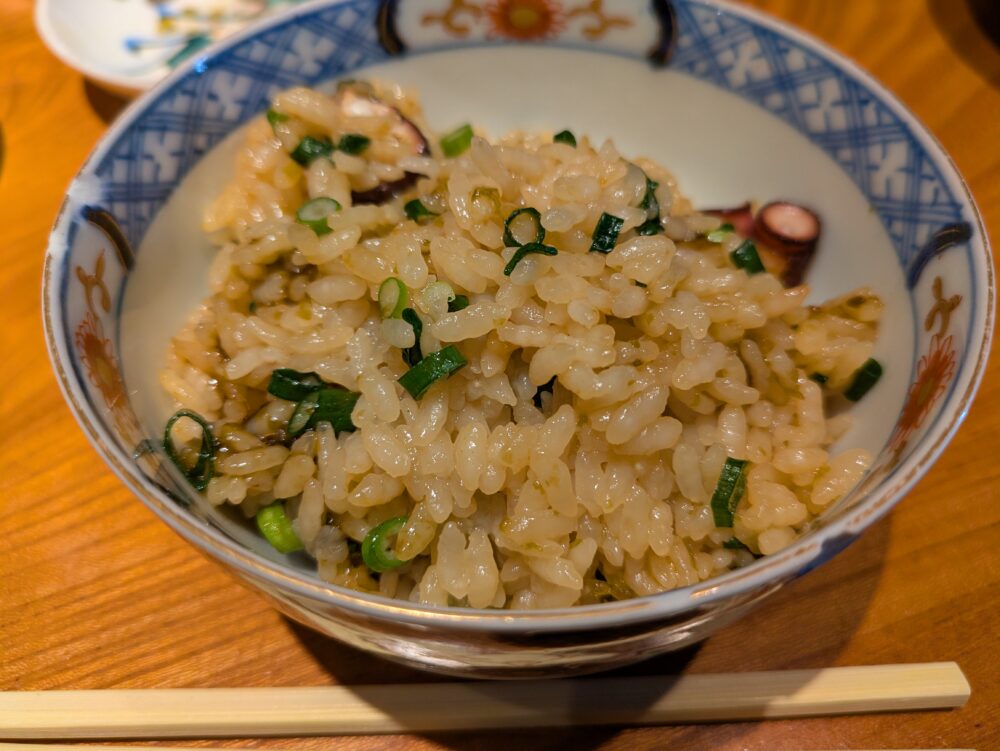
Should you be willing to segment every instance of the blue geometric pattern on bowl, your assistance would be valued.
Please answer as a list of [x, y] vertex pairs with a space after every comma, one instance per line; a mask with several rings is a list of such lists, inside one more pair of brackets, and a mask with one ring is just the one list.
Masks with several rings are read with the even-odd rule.
[[882, 219], [904, 268], [909, 268], [921, 248], [941, 226], [962, 221], [961, 205], [948, 189], [934, 163], [910, 133], [906, 125], [863, 84], [848, 77], [829, 62], [787, 38], [737, 17], [722, 15], [700, 4], [683, 2], [676, 5], [680, 33], [670, 67], [708, 81], [751, 100], [787, 122], [834, 158], [858, 185]]
[[[855, 181], [880, 216], [906, 269], [932, 234], [943, 225], [963, 221], [961, 205], [951, 193], [934, 164], [903, 122], [867, 88], [809, 49], [745, 18], [726, 14], [695, 1], [676, 2], [677, 36], [670, 68], [710, 82], [750, 100], [780, 117], [833, 157]], [[196, 161], [236, 126], [264, 109], [273, 94], [292, 85], [312, 85], [385, 59], [389, 55], [379, 42], [376, 2], [360, 0], [295, 17], [255, 39], [205, 59], [201, 72], [160, 93], [160, 98], [142, 124], [132, 127], [96, 169], [106, 186], [108, 209], [118, 217], [129, 240], [137, 246], [157, 210]], [[636, 47], [635, 58], [644, 58], [646, 50]], [[559, 47], [558, 38], [545, 43]], [[465, 44], [483, 44], [470, 38]], [[410, 53], [421, 51], [411, 43]]]

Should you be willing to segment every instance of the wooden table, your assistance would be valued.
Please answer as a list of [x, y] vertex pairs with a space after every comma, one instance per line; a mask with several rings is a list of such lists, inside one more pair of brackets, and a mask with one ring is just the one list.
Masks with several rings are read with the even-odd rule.
[[[39, 310], [40, 273], [47, 234], [68, 182], [121, 104], [57, 61], [41, 44], [32, 26], [30, 0], [0, 0], [0, 115], [7, 152], [0, 180], [0, 247], [7, 271], [0, 276], [4, 362], [0, 399], [0, 689], [311, 685], [423, 680], [426, 676], [372, 658], [314, 634], [286, 620], [188, 547], [124, 489], [84, 439], [59, 394], [44, 351]], [[953, 712], [663, 728], [582, 730], [408, 737], [230, 741], [226, 745], [338, 749], [558, 748], [711, 749], [925, 748], [929, 747], [1000, 748], [1000, 650], [996, 643], [1000, 610], [1000, 463], [996, 461], [1000, 416], [1000, 369], [994, 357], [979, 397], [963, 428], [935, 467], [900, 506], [845, 553], [774, 597], [768, 606], [683, 656], [662, 658], [623, 672], [631, 674], [676, 670], [707, 672], [946, 660], [959, 661], [974, 688], [970, 704]], [[973, 189], [993, 237], [1000, 238], [1000, 55], [974, 23], [965, 0], [756, 0], [757, 5], [816, 34], [869, 69], [917, 113], [948, 149]]]

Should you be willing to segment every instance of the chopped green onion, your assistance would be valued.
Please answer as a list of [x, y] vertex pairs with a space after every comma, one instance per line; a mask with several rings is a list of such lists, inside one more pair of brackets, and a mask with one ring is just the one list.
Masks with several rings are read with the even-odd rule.
[[378, 292], [378, 303], [382, 315], [384, 319], [400, 318], [409, 301], [409, 295], [407, 287], [399, 278], [389, 277], [381, 283]]
[[723, 542], [723, 547], [727, 549], [750, 551], [750, 548], [744, 543], [736, 537], [733, 537]]
[[624, 223], [623, 219], [607, 213], [602, 213], [592, 234], [592, 242], [590, 250], [604, 253], [608, 253], [613, 250], [619, 234]]
[[[514, 210], [507, 218], [504, 223], [504, 229], [503, 240], [506, 247], [519, 247], [528, 243], [540, 243], [544, 241], [546, 231], [542, 225], [539, 210], [529, 207], [523, 207]], [[527, 232], [534, 231], [534, 237], [522, 240], [514, 236], [514, 231], [523, 236]], [[519, 217], [526, 217], [519, 221]]]
[[710, 503], [716, 527], [732, 527], [735, 510], [745, 490], [746, 482], [745, 470], [748, 464], [747, 460], [739, 460], [730, 457], [726, 459]]
[[761, 261], [753, 241], [746, 240], [729, 254], [734, 265], [738, 268], [744, 269], [750, 275], [766, 271]]
[[809, 375], [810, 379], [821, 385], [826, 384], [829, 380], [829, 376], [825, 375], [826, 374], [816, 372]]
[[635, 286], [646, 289], [648, 285], [639, 281], [634, 281]]
[[272, 108], [267, 110], [266, 115], [267, 122], [273, 127], [279, 123], [285, 122], [289, 119], [288, 115], [278, 112]]
[[277, 551], [285, 554], [301, 550], [305, 547], [296, 533], [281, 501], [277, 501], [260, 509], [255, 516], [256, 525], [263, 536]]
[[361, 550], [364, 563], [373, 571], [381, 573], [402, 566], [405, 562], [399, 559], [391, 547], [390, 539], [398, 534], [407, 520], [407, 516], [399, 516], [383, 522], [375, 527], [367, 534], [362, 543]]
[[301, 400], [297, 404], [289, 421], [287, 427], [287, 432], [292, 438], [296, 437], [305, 431], [310, 425], [312, 418], [318, 407], [319, 401], [319, 392], [313, 392]]
[[300, 401], [314, 392], [323, 388], [324, 382], [316, 372], [301, 372], [286, 368], [281, 368], [273, 371], [267, 388], [268, 392], [277, 397], [291, 401]]
[[654, 191], [659, 187], [659, 183], [651, 179], [644, 173], [646, 184], [645, 191], [642, 199], [639, 204], [639, 208], [646, 209], [646, 220], [636, 228], [637, 234], [646, 236], [658, 234], [663, 231], [660, 216], [660, 207]]
[[307, 166], [313, 161], [318, 158], [331, 156], [335, 148], [329, 138], [325, 137], [317, 138], [310, 136], [305, 136], [291, 153], [291, 158], [302, 166]]
[[441, 138], [440, 143], [442, 149], [446, 157], [456, 157], [465, 151], [470, 147], [473, 135], [473, 131], [471, 125], [465, 124]]
[[[172, 415], [167, 421], [163, 437], [163, 447], [168, 457], [185, 476], [196, 490], [202, 491], [206, 488], [214, 473], [215, 456], [217, 445], [208, 423], [200, 414], [188, 409], [181, 409]], [[197, 423], [202, 429], [202, 439], [195, 464], [190, 468], [185, 465], [175, 447], [171, 434], [174, 426], [181, 418], [188, 418]]]
[[430, 221], [434, 217], [438, 216], [438, 214], [427, 209], [419, 199], [415, 198], [407, 202], [404, 206], [404, 212], [408, 218], [420, 224]]
[[662, 225], [659, 217], [654, 217], [639, 225], [636, 230], [639, 235], [643, 235], [645, 236], [658, 234], [663, 231]]
[[545, 245], [539, 242], [531, 242], [518, 248], [512, 256], [504, 268], [503, 272], [505, 276], [510, 276], [517, 265], [523, 258], [529, 254], [535, 253], [553, 256], [558, 253], [557, 249], [551, 246]]
[[563, 130], [553, 136], [553, 142], [566, 144], [575, 148], [577, 144], [576, 138], [572, 132], [568, 130]]
[[448, 376], [466, 365], [467, 361], [452, 344], [439, 351], [429, 354], [397, 380], [409, 392], [414, 399], [419, 400], [433, 383]]
[[403, 350], [402, 356], [404, 361], [412, 367], [417, 365], [423, 358], [420, 342], [422, 334], [423, 323], [416, 312], [413, 308], [407, 308], [402, 311], [401, 315], [401, 319], [410, 324], [413, 329], [415, 341], [413, 346]]
[[371, 139], [364, 135], [350, 133], [342, 136], [339, 140], [336, 148], [345, 153], [353, 155], [358, 155], [365, 151], [371, 144]]
[[868, 359], [855, 373], [851, 383], [844, 393], [845, 397], [854, 402], [858, 401], [876, 384], [883, 374], [883, 368], [877, 360], [873, 359]]
[[325, 197], [318, 197], [308, 201], [300, 207], [296, 213], [296, 221], [312, 229], [316, 235], [321, 236], [332, 232], [327, 219], [342, 208], [340, 203], [333, 198]]
[[255, 314], [258, 307], [257, 301], [253, 300], [248, 304], [248, 312], [251, 314]]
[[724, 223], [714, 230], [710, 231], [706, 236], [707, 240], [714, 243], [722, 243], [730, 233], [734, 232], [734, 226], [730, 223]]
[[351, 418], [354, 407], [360, 397], [359, 393], [350, 391], [341, 387], [332, 386], [323, 388], [308, 395], [298, 403], [289, 421], [287, 431], [291, 437], [295, 438], [307, 429], [316, 427], [321, 422], [328, 422], [337, 434], [344, 432], [352, 432], [357, 429]]
[[659, 204], [654, 191], [659, 187], [659, 183], [646, 176], [646, 189], [643, 198], [640, 203], [639, 208], [647, 209], [647, 219], [659, 218]]
[[322, 422], [328, 422], [337, 434], [344, 432], [353, 432], [357, 429], [352, 420], [352, 413], [355, 406], [360, 397], [359, 393], [350, 391], [341, 387], [329, 387], [317, 392], [318, 403], [309, 423], [309, 427], [314, 427]]
[[469, 299], [466, 295], [457, 294], [454, 298], [449, 300], [448, 305], [448, 312], [456, 312], [464, 309], [468, 307], [470, 303]]

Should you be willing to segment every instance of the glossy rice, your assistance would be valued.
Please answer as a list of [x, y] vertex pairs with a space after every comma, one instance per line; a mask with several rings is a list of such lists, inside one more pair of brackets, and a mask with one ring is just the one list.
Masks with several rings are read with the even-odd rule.
[[[864, 449], [830, 449], [849, 424], [840, 393], [870, 355], [883, 305], [871, 290], [855, 290], [819, 306], [807, 305], [808, 285], [787, 288], [771, 273], [750, 274], [734, 266], [729, 253], [743, 241], [733, 233], [714, 243], [704, 237], [720, 220], [696, 212], [669, 172], [649, 159], [622, 156], [611, 142], [553, 143], [551, 133], [479, 137], [458, 158], [445, 158], [411, 97], [389, 87], [378, 93], [424, 131], [433, 151], [423, 156], [404, 149], [385, 118], [347, 114], [326, 94], [298, 88], [278, 95], [273, 106], [288, 118], [272, 126], [262, 117], [249, 125], [231, 182], [206, 212], [203, 224], [219, 247], [208, 278], [211, 293], [172, 342], [160, 382], [174, 400], [210, 420], [220, 448], [205, 494], [210, 504], [235, 506], [248, 518], [279, 498], [323, 581], [425, 604], [488, 608], [552, 608], [653, 594], [707, 579], [787, 547], [860, 479], [872, 459]], [[291, 440], [284, 431], [296, 405], [266, 392], [271, 373], [278, 367], [310, 372], [361, 395], [351, 417], [357, 430], [338, 434], [325, 422]], [[386, 277], [401, 279], [423, 324], [423, 356], [453, 344], [469, 363], [415, 399], [396, 381], [409, 369], [400, 353], [415, 343], [412, 325], [383, 317], [376, 298]], [[527, 255], [507, 277], [503, 268], [516, 250], [503, 242], [503, 221], [515, 208], [536, 208], [555, 256]], [[727, 457], [750, 461], [732, 529], [716, 527], [710, 501]], [[404, 565], [377, 575], [361, 561], [357, 545], [377, 524], [400, 515], [407, 518], [391, 548]], [[346, 132], [367, 135], [372, 143], [361, 155], [342, 153], [300, 167], [289, 155], [305, 134], [327, 134], [334, 143]], [[303, 202], [323, 195], [341, 203], [322, 237], [294, 218]], [[352, 194], [404, 177], [406, 171], [422, 175], [406, 192], [381, 205], [352, 205]], [[607, 254], [590, 251], [595, 225], [605, 211], [624, 220], [615, 248]], [[662, 233], [640, 236], [647, 176], [656, 182]], [[406, 218], [403, 206], [415, 196], [437, 216], [421, 224]], [[174, 438], [196, 445], [200, 434], [193, 422], [181, 421]], [[467, 295], [469, 307], [449, 313], [449, 296]]]

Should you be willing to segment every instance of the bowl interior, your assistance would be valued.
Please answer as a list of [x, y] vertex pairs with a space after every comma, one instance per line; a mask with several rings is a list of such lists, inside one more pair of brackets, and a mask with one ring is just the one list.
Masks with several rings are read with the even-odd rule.
[[[853, 410], [857, 423], [840, 443], [865, 447], [877, 454], [876, 465], [857, 491], [829, 513], [818, 531], [736, 577], [727, 575], [705, 584], [705, 592], [672, 592], [655, 599], [676, 608], [733, 580], [730, 592], [819, 564], [889, 508], [932, 462], [964, 416], [983, 370], [992, 327], [993, 285], [988, 245], [965, 187], [944, 153], [913, 118], [870, 78], [816, 43], [747, 11], [698, 0], [676, 1], [676, 46], [669, 68], [649, 66], [650, 4], [634, 2], [636, 40], [617, 30], [603, 43], [586, 42], [575, 26], [539, 45], [511, 44], [481, 29], [466, 38], [448, 40], [410, 27], [417, 4], [357, 0], [310, 4], [191, 61], [137, 105], [111, 130], [73, 185], [51, 238], [46, 276], [46, 320], [49, 344], [64, 390], [86, 431], [114, 468], [176, 528], [194, 538], [215, 525], [229, 538], [273, 562], [282, 558], [243, 526], [205, 507], [162, 463], [131, 456], [141, 438], [158, 435], [171, 408], [156, 381], [168, 340], [206, 293], [211, 246], [198, 228], [204, 207], [229, 177], [242, 123], [266, 107], [268, 96], [289, 85], [320, 85], [348, 75], [398, 82], [418, 92], [430, 124], [441, 132], [470, 121], [494, 137], [512, 129], [572, 129], [598, 140], [612, 137], [623, 154], [652, 157], [674, 172], [684, 192], [701, 208], [784, 198], [812, 206], [825, 221], [820, 249], [807, 279], [815, 302], [867, 284], [888, 303], [875, 356], [887, 366], [882, 382]], [[193, 514], [170, 501], [177, 496], [194, 501]], [[411, 50], [396, 58], [400, 29]], [[392, 27], [384, 13], [402, 8]], [[305, 560], [282, 560], [301, 570]], [[238, 558], [237, 547], [220, 552]]]

